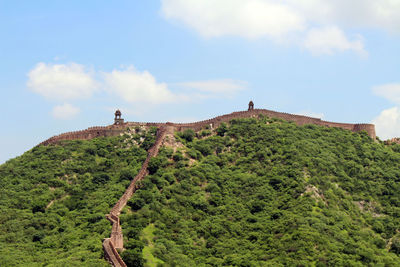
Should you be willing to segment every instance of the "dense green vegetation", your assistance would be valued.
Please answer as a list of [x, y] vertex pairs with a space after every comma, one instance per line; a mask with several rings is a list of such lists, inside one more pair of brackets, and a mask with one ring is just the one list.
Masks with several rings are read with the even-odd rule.
[[[262, 118], [234, 120], [215, 129], [204, 129], [196, 133], [190, 130], [177, 134], [176, 138], [182, 145], [162, 148], [158, 156], [150, 160], [149, 175], [144, 179], [142, 188], [136, 192], [121, 215], [126, 250], [122, 254], [124, 261], [131, 266], [400, 266], [400, 145], [388, 146], [370, 139], [366, 133], [354, 133], [340, 129], [308, 125], [300, 127], [287, 121]], [[137, 128], [122, 136], [81, 141], [67, 141], [60, 145], [40, 146], [0, 166], [0, 266], [109, 266], [103, 259], [101, 244], [103, 238], [110, 237], [111, 226], [104, 216], [121, 195], [139, 169], [146, 156], [146, 150], [154, 143], [155, 129], [147, 131]]]
[[28, 151], [23, 155], [0, 166], [0, 266], [109, 266], [103, 258], [102, 245], [102, 239], [110, 236], [111, 224], [105, 219], [105, 215], [121, 196], [133, 177], [139, 170], [147, 154], [146, 150], [151, 146], [155, 139], [155, 129], [147, 132], [137, 129], [123, 137], [101, 138], [88, 141], [72, 141], [64, 142], [60, 145], [40, 146]]
[[150, 265], [189, 266], [400, 266], [400, 182], [400, 147], [396, 145], [389, 147], [371, 140], [365, 132], [360, 134], [334, 128], [328, 128], [311, 125], [300, 127], [284, 121], [262, 118], [233, 120], [230, 125], [223, 125], [212, 133], [209, 129], [195, 134], [189, 130], [177, 136], [185, 146], [174, 153], [171, 148], [164, 148], [157, 157], [152, 160], [151, 173], [143, 182], [143, 188], [133, 196], [121, 217], [127, 250], [121, 255], [130, 266]]

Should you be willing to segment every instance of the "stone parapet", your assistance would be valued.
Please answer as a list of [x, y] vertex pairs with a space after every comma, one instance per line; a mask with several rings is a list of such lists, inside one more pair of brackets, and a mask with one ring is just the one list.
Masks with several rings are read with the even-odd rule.
[[64, 133], [50, 138], [39, 144], [40, 145], [45, 145], [57, 143], [64, 140], [87, 140], [98, 137], [105, 136], [115, 136], [120, 134], [125, 131], [128, 127], [140, 126], [151, 127], [158, 127], [165, 126], [172, 127], [177, 131], [181, 131], [187, 129], [192, 129], [197, 132], [207, 126], [214, 128], [218, 127], [222, 123], [228, 123], [231, 119], [256, 117], [262, 115], [272, 118], [278, 118], [294, 122], [299, 125], [310, 124], [321, 125], [321, 126], [341, 128], [355, 132], [366, 131], [369, 136], [373, 139], [376, 139], [375, 126], [372, 124], [360, 124], [340, 123], [324, 121], [319, 118], [315, 118], [306, 116], [279, 112], [263, 109], [254, 109], [252, 110], [234, 112], [206, 120], [190, 123], [175, 123], [169, 122], [165, 123], [159, 122], [127, 122], [122, 124], [98, 127], [91, 127], [85, 130]]
[[141, 169], [131, 182], [127, 189], [111, 210], [109, 214], [105, 217], [110, 221], [112, 225], [112, 229], [110, 238], [106, 238], [103, 242], [103, 246], [105, 258], [114, 266], [126, 266], [116, 249], [123, 249], [123, 238], [122, 229], [120, 225], [120, 221], [119, 216], [122, 210], [126, 205], [128, 201], [139, 187], [138, 181], [142, 181], [148, 173], [147, 169], [150, 159], [158, 154], [158, 152], [166, 133], [166, 127], [162, 126], [157, 130], [156, 142], [153, 145], [148, 151], [146, 159], [142, 165]]
[[104, 256], [105, 258], [112, 266], [117, 267], [127, 267], [127, 266], [120, 256], [110, 238], [105, 238], [103, 242], [103, 246]]

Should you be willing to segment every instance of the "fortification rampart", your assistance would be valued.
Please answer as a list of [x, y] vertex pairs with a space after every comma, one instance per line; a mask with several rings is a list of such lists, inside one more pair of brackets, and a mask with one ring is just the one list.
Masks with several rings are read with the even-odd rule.
[[123, 249], [123, 237], [119, 219], [120, 213], [136, 190], [140, 187], [140, 182], [148, 173], [147, 169], [150, 159], [158, 154], [159, 149], [167, 132], [172, 133], [175, 131], [181, 131], [187, 129], [191, 129], [198, 131], [207, 126], [214, 128], [218, 127], [222, 123], [227, 123], [233, 119], [257, 117], [261, 115], [273, 118], [278, 118], [294, 122], [299, 125], [312, 124], [330, 127], [337, 127], [355, 132], [366, 131], [371, 138], [376, 139], [374, 124], [357, 124], [339, 123], [324, 121], [318, 118], [314, 118], [305, 116], [278, 112], [262, 109], [250, 109], [252, 110], [235, 112], [210, 119], [191, 123], [175, 123], [169, 122], [165, 123], [149, 122], [131, 122], [123, 123], [122, 119], [116, 124], [108, 126], [92, 127], [85, 130], [64, 133], [50, 138], [38, 145], [45, 145], [54, 144], [64, 140], [87, 140], [98, 137], [116, 136], [124, 132], [128, 127], [137, 126], [142, 126], [149, 127], [154, 126], [158, 128], [155, 144], [148, 150], [148, 154], [139, 172], [132, 181], [124, 193], [114, 206], [106, 217], [112, 224], [112, 229], [110, 237], [103, 240], [103, 247], [105, 258], [114, 266], [120, 266], [125, 267], [126, 265], [118, 253], [117, 249]]
[[123, 125], [118, 125], [102, 126], [90, 127], [85, 130], [75, 131], [63, 133], [59, 135], [54, 136], [46, 140], [38, 145], [45, 145], [57, 143], [64, 140], [87, 140], [99, 137], [115, 136], [123, 132], [126, 128], [125, 124]]
[[288, 121], [292, 121], [299, 125], [312, 124], [329, 127], [335, 127], [344, 129], [349, 130], [355, 132], [359, 132], [365, 130], [371, 138], [376, 139], [375, 126], [372, 124], [360, 124], [338, 123], [334, 122], [324, 121], [320, 119], [306, 116], [286, 113], [277, 112], [264, 109], [254, 109], [252, 110], [235, 112], [210, 119], [197, 122], [189, 123], [170, 123], [179, 131], [186, 129], [192, 129], [196, 131], [200, 130], [206, 126], [209, 126], [213, 128], [218, 127], [222, 122], [227, 123], [233, 119], [242, 118], [256, 117], [262, 115], [273, 118], [283, 119]]
[[110, 238], [106, 238], [103, 242], [103, 247], [104, 255], [105, 259], [109, 262], [115, 267], [127, 267], [127, 266], [117, 251]]
[[191, 123], [175, 123], [169, 122], [165, 123], [159, 122], [129, 122], [121, 124], [101, 127], [91, 127], [85, 130], [65, 133], [52, 137], [41, 143], [40, 145], [45, 145], [57, 143], [63, 140], [75, 140], [77, 139], [86, 140], [102, 136], [113, 136], [118, 135], [126, 130], [127, 127], [137, 126], [154, 127], [168, 126], [173, 127], [177, 131], [181, 131], [187, 129], [192, 129], [196, 131], [200, 130], [206, 126], [210, 126], [212, 128], [217, 128], [222, 122], [226, 123], [233, 119], [255, 117], [262, 115], [273, 118], [278, 118], [294, 122], [299, 125], [310, 124], [321, 125], [321, 126], [341, 128], [355, 132], [366, 131], [372, 139], [376, 139], [375, 128], [374, 124], [360, 124], [340, 123], [325, 121], [318, 118], [279, 112], [263, 109], [254, 109], [252, 110], [235, 112], [210, 119]]
[[141, 181], [148, 173], [148, 165], [151, 158], [157, 155], [166, 133], [166, 126], [161, 126], [157, 132], [156, 140], [152, 147], [148, 151], [147, 156], [139, 172], [132, 181], [124, 193], [114, 206], [106, 217], [112, 224], [112, 229], [110, 238], [104, 239], [103, 243], [103, 247], [105, 258], [114, 266], [126, 266], [116, 249], [123, 249], [123, 238], [122, 229], [120, 223], [119, 216], [122, 210], [126, 205], [128, 201], [134, 193], [140, 186], [137, 181]]
[[156, 156], [161, 145], [166, 132], [165, 127], [160, 127], [158, 131], [157, 130], [157, 135], [155, 144], [148, 150], [148, 154], [139, 172], [134, 179], [133, 179], [123, 195], [114, 206], [111, 211], [110, 214], [112, 214], [118, 216], [123, 208], [124, 208], [127, 202], [131, 197], [138, 187], [138, 186], [137, 182], [141, 180], [146, 176], [148, 172], [147, 169], [150, 158]]
[[376, 139], [375, 128], [373, 124], [358, 124], [338, 123], [326, 121], [316, 118], [300, 115], [285, 113], [278, 112], [262, 109], [254, 109], [254, 110], [234, 112], [232, 113], [220, 116], [207, 120], [191, 123], [174, 123], [173, 125], [178, 128], [178, 130], [184, 129], [191, 128], [195, 130], [199, 130], [208, 125], [212, 127], [218, 127], [222, 122], [226, 123], [233, 119], [242, 118], [257, 117], [258, 115], [262, 115], [273, 118], [278, 118], [283, 119], [288, 121], [292, 121], [299, 125], [312, 124], [330, 127], [335, 127], [357, 132], [365, 130], [371, 138]]

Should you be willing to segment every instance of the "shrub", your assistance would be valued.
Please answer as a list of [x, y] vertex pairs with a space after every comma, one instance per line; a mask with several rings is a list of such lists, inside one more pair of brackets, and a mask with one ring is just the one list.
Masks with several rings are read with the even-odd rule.
[[124, 261], [127, 265], [129, 267], [140, 267], [144, 266], [144, 261], [142, 253], [143, 252], [139, 249], [129, 249], [131, 250], [127, 250], [123, 251], [121, 255]]
[[136, 211], [140, 209], [146, 204], [143, 198], [138, 197], [134, 197], [129, 200], [127, 204], [128, 204], [128, 205], [132, 210]]
[[221, 123], [219, 127], [218, 127], [216, 131], [219, 136], [224, 136], [228, 129], [227, 125], [225, 123]]
[[150, 174], [152, 174], [156, 173], [158, 169], [167, 165], [168, 161], [168, 159], [164, 157], [160, 156], [156, 156], [158, 157], [154, 157], [149, 160], [148, 168], [147, 168]]
[[123, 169], [120, 172], [119, 177], [119, 181], [130, 180], [131, 180], [135, 177], [136, 173], [132, 168], [128, 167]]
[[174, 154], [173, 155], [173, 159], [176, 163], [177, 162], [184, 159], [184, 158], [181, 152], [179, 151], [178, 151]]
[[93, 176], [92, 181], [95, 184], [104, 184], [110, 180], [110, 176], [106, 173], [98, 173]]
[[186, 129], [181, 135], [182, 138], [189, 142], [193, 141], [195, 134], [195, 132], [191, 129]]
[[47, 203], [43, 200], [38, 200], [34, 202], [32, 206], [32, 211], [33, 213], [40, 212], [45, 212], [45, 210]]

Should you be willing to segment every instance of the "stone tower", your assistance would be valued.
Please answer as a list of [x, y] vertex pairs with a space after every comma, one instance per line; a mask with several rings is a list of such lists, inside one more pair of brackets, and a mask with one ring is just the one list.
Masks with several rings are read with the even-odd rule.
[[248, 105], [248, 111], [253, 110], [254, 110], [254, 105], [253, 101], [250, 101]]
[[121, 114], [122, 115], [120, 110], [118, 108], [115, 113], [115, 117], [114, 122], [115, 125], [119, 125], [124, 123], [124, 119], [121, 118]]

